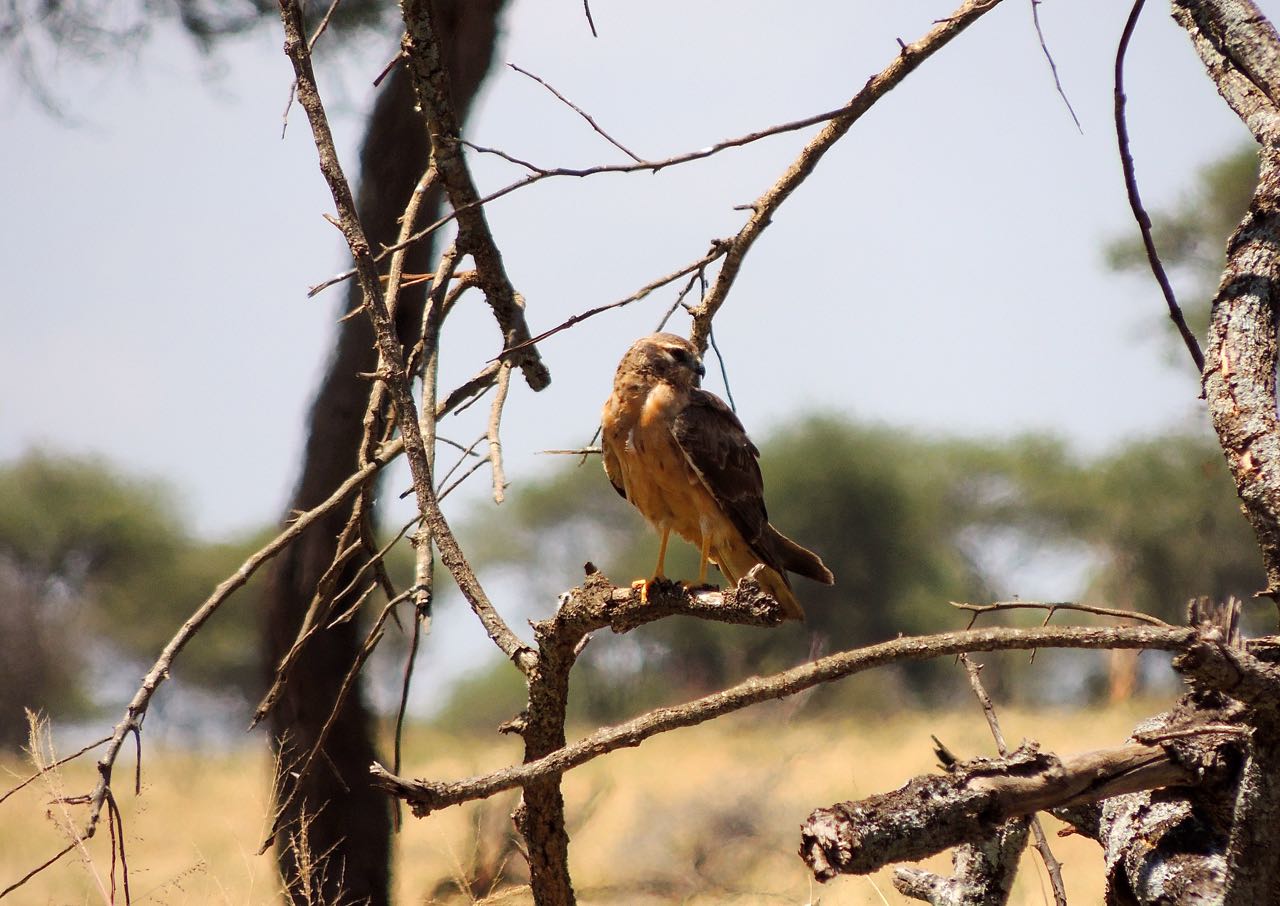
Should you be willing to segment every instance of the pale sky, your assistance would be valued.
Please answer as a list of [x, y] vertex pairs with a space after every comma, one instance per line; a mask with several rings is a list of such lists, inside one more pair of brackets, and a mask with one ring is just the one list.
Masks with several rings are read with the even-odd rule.
[[[920, 68], [858, 124], [779, 213], [753, 251], [716, 325], [742, 419], [758, 438], [802, 410], [825, 409], [929, 432], [1000, 437], [1029, 430], [1055, 431], [1089, 452], [1201, 416], [1189, 363], [1168, 357], [1155, 283], [1106, 273], [1100, 249], [1111, 236], [1132, 234], [1111, 124], [1111, 67], [1127, 5], [1097, 0], [1048, 0], [1040, 7], [1047, 38], [1085, 133], [1078, 134], [1054, 88], [1024, 1], [1008, 0]], [[7, 284], [0, 344], [0, 461], [35, 446], [95, 454], [174, 483], [196, 531], [213, 536], [276, 519], [292, 485], [313, 383], [327, 355], [341, 293], [306, 299], [306, 287], [348, 266], [338, 234], [320, 216], [332, 210], [304, 116], [295, 106], [284, 141], [279, 128], [291, 74], [275, 23], [202, 59], [174, 29], [162, 28], [135, 61], [102, 68], [62, 65], [49, 78], [77, 125], [58, 121], [37, 107], [7, 69], [0, 111], [5, 136], [0, 187], [8, 217], [0, 262]], [[662, 157], [841, 105], [897, 53], [896, 39], [915, 40], [952, 7], [945, 3], [603, 2], [592, 3], [600, 38], [591, 38], [579, 2], [512, 4], [500, 57], [541, 75], [642, 156]], [[769, 187], [814, 129], [664, 172], [546, 182], [493, 204], [488, 215], [535, 333], [698, 258], [712, 238], [732, 235], [746, 216], [735, 209]], [[1183, 33], [1159, 5], [1147, 10], [1133, 43], [1128, 72], [1133, 150], [1148, 207], [1172, 203], [1191, 183], [1197, 168], [1249, 138], [1213, 90]], [[673, 289], [544, 343], [554, 384], [540, 395], [518, 386], [508, 405], [503, 437], [512, 494], [550, 464], [535, 451], [582, 445], [591, 435], [618, 356], [673, 300]], [[498, 68], [466, 133], [475, 141], [548, 166], [620, 161], [620, 155], [534, 82]], [[395, 49], [393, 36], [364, 42], [337, 73], [320, 70], [350, 176], [373, 80]], [[498, 351], [499, 336], [478, 296], [464, 305], [446, 331], [445, 387], [454, 385]], [[518, 178], [520, 169], [491, 159], [475, 161], [482, 192]], [[483, 405], [443, 430], [467, 442], [482, 430]], [[466, 502], [484, 498], [480, 475]]]

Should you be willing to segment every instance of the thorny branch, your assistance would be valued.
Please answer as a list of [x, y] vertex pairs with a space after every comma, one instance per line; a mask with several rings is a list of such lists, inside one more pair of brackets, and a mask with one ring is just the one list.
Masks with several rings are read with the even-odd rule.
[[[965, 652], [1032, 649], [1037, 647], [1150, 649], [1176, 651], [1184, 650], [1196, 636], [1192, 629], [1050, 627], [1037, 629], [983, 629], [899, 639], [831, 655], [766, 678], [753, 677], [729, 688], [679, 706], [657, 709], [625, 723], [605, 728], [536, 761], [456, 782], [411, 781], [388, 774], [380, 765], [372, 768], [377, 783], [409, 804], [419, 818], [441, 808], [489, 796], [549, 774], [562, 773], [618, 748], [635, 746], [656, 734], [682, 727], [692, 726], [760, 702], [787, 697], [812, 687], [891, 663], [928, 659]], [[725, 606], [720, 593], [711, 592], [689, 599], [688, 608], [705, 608], [708, 616], [719, 613]]]
[[1109, 608], [1072, 602], [1046, 602], [1016, 600], [977, 604], [951, 601], [951, 606], [974, 614], [968, 627], [973, 626], [978, 616], [993, 612], [1022, 609], [1042, 610], [1046, 612], [1046, 623], [1059, 610], [1085, 613], [1122, 619], [1131, 619], [1154, 626], [1167, 627], [1171, 625], [1155, 616], [1138, 611]]

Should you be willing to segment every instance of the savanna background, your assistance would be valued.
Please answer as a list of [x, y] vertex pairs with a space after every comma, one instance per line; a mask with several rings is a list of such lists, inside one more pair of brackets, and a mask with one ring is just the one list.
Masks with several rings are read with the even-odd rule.
[[[800, 587], [808, 622], [768, 632], [677, 618], [590, 644], [571, 691], [572, 724], [582, 731], [830, 651], [968, 623], [948, 601], [1080, 600], [1179, 620], [1189, 596], [1248, 597], [1264, 582], [1258, 555], [1183, 359], [1128, 223], [1109, 124], [1109, 53], [1118, 34], [1117, 12], [1099, 4], [1044, 4], [1043, 25], [1082, 132], [1058, 97], [1024, 5], [998, 10], [890, 97], [801, 192], [760, 249], [718, 324], [707, 386], [729, 395], [760, 446], [772, 521], [823, 555], [838, 584]], [[210, 589], [273, 533], [302, 453], [306, 407], [343, 304], [304, 291], [346, 263], [319, 214], [327, 208], [298, 111], [279, 138], [289, 78], [271, 8], [174, 3], [49, 28], [55, 7], [14, 5], [0, 34], [8, 49], [4, 191], [20, 229], [0, 252], [10, 280], [0, 358], [6, 388], [0, 475], [0, 765], [14, 779], [105, 734], [158, 650]], [[877, 672], [609, 755], [566, 777], [575, 877], [584, 902], [901, 902], [884, 876], [815, 887], [795, 854], [797, 825], [813, 806], [889, 788], [932, 766], [931, 733], [965, 756], [995, 750], [960, 667], [942, 661]], [[526, 65], [655, 157], [836, 105], [943, 9], [884, 10], [873, 4], [822, 4], [798, 22], [762, 5], [627, 8], [595, 3], [596, 39], [572, 3], [553, 11], [518, 2], [503, 12], [500, 56], [466, 127], [475, 140], [549, 163], [589, 163], [610, 149], [500, 60]], [[272, 763], [262, 731], [244, 732], [265, 683], [263, 582], [255, 578], [186, 649], [146, 718], [140, 795], [121, 796], [134, 902], [243, 904], [278, 901], [281, 881], [258, 848], [269, 824]], [[467, 551], [512, 623], [547, 614], [589, 559], [620, 583], [649, 571], [656, 544], [604, 480], [597, 459], [539, 453], [588, 444], [616, 359], [672, 302], [673, 291], [546, 342], [555, 382], [543, 395], [514, 390], [505, 427], [506, 502], [493, 504], [482, 467], [445, 501]], [[685, 171], [540, 187], [490, 207], [536, 326], [619, 297], [700, 251], [795, 151], [782, 138]], [[1141, 26], [1130, 67], [1136, 151], [1160, 245], [1200, 333], [1225, 241], [1248, 199], [1256, 169], [1242, 129], [1222, 110], [1177, 27], [1153, 14]], [[404, 765], [413, 776], [463, 777], [519, 760], [518, 746], [495, 730], [523, 706], [523, 685], [446, 590], [417, 658]], [[983, 659], [1007, 736], [1071, 752], [1116, 742], [1178, 691], [1163, 657], [1047, 651]], [[520, 901], [528, 892], [504, 797], [404, 823], [396, 841], [395, 892], [399, 902]], [[0, 803], [0, 889], [65, 845], [63, 791], [81, 791], [93, 770], [82, 758]], [[353, 4], [322, 54], [348, 152], [358, 143], [374, 77], [394, 52], [381, 6]], [[110, 849], [97, 840], [14, 895], [31, 903], [101, 902], [111, 897]], [[389, 747], [408, 640], [395, 627], [367, 669], [363, 694]], [[484, 312], [458, 310], [441, 372], [463, 375], [490, 345]], [[1055, 843], [1075, 903], [1101, 895], [1095, 844], [1070, 838]], [[1051, 902], [1041, 873], [1021, 871], [1016, 902]], [[466, 444], [484, 412], [442, 422], [441, 433]], [[411, 512], [390, 498], [379, 513], [388, 541]], [[479, 178], [503, 185], [510, 165], [474, 154]], [[387, 563], [396, 582], [410, 581], [412, 555], [399, 547]], [[681, 546], [669, 562], [672, 576], [696, 572], [693, 552]], [[762, 68], [751, 49], [767, 45], [777, 64]], [[387, 498], [408, 484], [393, 471]]]

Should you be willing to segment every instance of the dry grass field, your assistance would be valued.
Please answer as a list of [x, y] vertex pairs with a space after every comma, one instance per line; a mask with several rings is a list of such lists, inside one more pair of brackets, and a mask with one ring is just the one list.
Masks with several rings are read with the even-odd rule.
[[[872, 878], [845, 878], [817, 886], [796, 855], [799, 825], [812, 808], [893, 788], [915, 773], [932, 769], [931, 732], [960, 755], [991, 754], [993, 746], [977, 705], [950, 713], [905, 713], [887, 721], [826, 723], [790, 719], [786, 707], [771, 707], [650, 740], [637, 749], [615, 752], [569, 775], [566, 786], [575, 881], [584, 904], [876, 904], [909, 902], [896, 893], [886, 871]], [[278, 901], [272, 861], [255, 854], [265, 826], [268, 760], [256, 751], [214, 756], [144, 749], [142, 794], [121, 794], [133, 901], [140, 904], [268, 904]], [[513, 795], [446, 811], [423, 821], [409, 817], [397, 843], [397, 903], [529, 903], [527, 888], [520, 887], [520, 855], [507, 844]], [[89, 790], [93, 762], [83, 760], [60, 771], [49, 784], [32, 786], [0, 805], [0, 890], [66, 844], [57, 826], [65, 809], [51, 802], [58, 794]], [[1149, 702], [1096, 713], [1004, 710], [1001, 721], [1011, 742], [1028, 735], [1054, 751], [1073, 752], [1120, 742], [1140, 718], [1162, 707]], [[17, 904], [92, 904], [110, 902], [110, 852], [105, 829], [77, 858], [69, 857], [8, 898]], [[420, 729], [407, 741], [408, 771], [417, 777], [454, 778], [500, 766], [517, 757], [517, 745], [504, 737], [454, 739]], [[1072, 904], [1093, 904], [1101, 901], [1099, 849], [1090, 840], [1054, 839]], [[1015, 904], [1052, 903], [1042, 868], [1028, 855], [1013, 897]], [[12, 758], [0, 763], [6, 789], [31, 767]], [[504, 867], [509, 881], [493, 887], [488, 878]], [[126, 757], [117, 773], [128, 778], [134, 766]], [[930, 864], [945, 869], [946, 856]]]

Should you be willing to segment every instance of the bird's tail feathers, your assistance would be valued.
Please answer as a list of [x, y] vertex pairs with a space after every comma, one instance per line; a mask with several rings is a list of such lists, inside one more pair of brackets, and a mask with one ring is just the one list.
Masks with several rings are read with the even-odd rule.
[[818, 555], [795, 542], [770, 525], [774, 549], [782, 566], [789, 571], [827, 585], [834, 585], [834, 576]]
[[762, 588], [782, 605], [788, 619], [805, 620], [805, 614], [784, 575], [767, 566], [762, 566], [755, 577]]
[[804, 612], [790, 587], [789, 582], [785, 574], [759, 562], [759, 558], [746, 547], [739, 549], [731, 547], [715, 550], [715, 560], [728, 581], [735, 583], [754, 569], [754, 578], [764, 591], [780, 603], [784, 610], [786, 619], [804, 620]]

